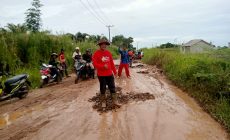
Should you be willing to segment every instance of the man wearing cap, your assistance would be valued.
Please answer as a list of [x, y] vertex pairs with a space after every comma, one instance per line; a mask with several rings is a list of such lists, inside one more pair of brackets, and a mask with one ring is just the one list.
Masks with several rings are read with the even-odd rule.
[[72, 57], [74, 61], [74, 67], [76, 67], [77, 66], [79, 61], [82, 59], [82, 55], [81, 54], [80, 49], [81, 48], [77, 47], [76, 46], [75, 51], [72, 56]]
[[81, 48], [77, 47], [76, 46], [75, 51], [72, 56], [72, 57], [74, 60], [79, 59], [81, 59], [81, 54], [80, 49]]
[[96, 69], [97, 69], [97, 73], [100, 84], [100, 98], [102, 106], [102, 107], [106, 107], [106, 98], [105, 94], [106, 90], [106, 86], [108, 85], [110, 92], [112, 96], [113, 103], [116, 105], [119, 105], [117, 101], [117, 95], [115, 89], [114, 75], [116, 75], [117, 74], [115, 66], [113, 61], [112, 54], [106, 49], [110, 44], [107, 40], [103, 39], [102, 39], [98, 42], [99, 48], [100, 46], [99, 50], [96, 51], [93, 56], [93, 63]]

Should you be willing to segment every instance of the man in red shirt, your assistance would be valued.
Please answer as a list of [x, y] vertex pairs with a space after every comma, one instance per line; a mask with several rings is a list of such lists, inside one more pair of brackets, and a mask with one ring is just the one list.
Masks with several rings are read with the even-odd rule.
[[103, 39], [101, 39], [98, 43], [100, 49], [95, 52], [93, 56], [93, 64], [96, 69], [97, 69], [97, 73], [100, 84], [101, 99], [102, 107], [106, 107], [106, 98], [105, 94], [106, 90], [106, 86], [108, 85], [110, 92], [112, 96], [113, 102], [114, 104], [119, 105], [117, 101], [117, 95], [115, 89], [114, 75], [116, 75], [117, 74], [115, 66], [113, 61], [112, 54], [107, 50], [106, 49], [110, 44], [107, 40]]

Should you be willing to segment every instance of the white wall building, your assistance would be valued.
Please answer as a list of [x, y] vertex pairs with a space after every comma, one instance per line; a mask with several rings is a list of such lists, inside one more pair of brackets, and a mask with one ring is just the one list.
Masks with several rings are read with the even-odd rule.
[[215, 46], [210, 43], [207, 42], [201, 39], [195, 39], [193, 40], [192, 40], [182, 45], [181, 50], [182, 53], [200, 53], [211, 50], [212, 48], [213, 50]]

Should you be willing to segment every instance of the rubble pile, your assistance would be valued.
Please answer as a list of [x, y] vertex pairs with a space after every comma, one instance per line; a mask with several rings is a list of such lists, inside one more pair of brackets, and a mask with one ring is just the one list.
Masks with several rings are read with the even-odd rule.
[[119, 86], [116, 90], [117, 91], [118, 97], [118, 101], [121, 106], [118, 106], [113, 104], [111, 94], [110, 96], [109, 90], [106, 94], [106, 108], [103, 108], [101, 107], [100, 94], [96, 94], [96, 95], [89, 99], [89, 102], [93, 102], [93, 109], [94, 109], [101, 113], [112, 111], [117, 111], [115, 110], [119, 108], [123, 105], [128, 103], [131, 102], [135, 101], [136, 102], [140, 101], [153, 100], [155, 99], [154, 95], [151, 94], [147, 92], [148, 93], [143, 93], [129, 92], [124, 94]]

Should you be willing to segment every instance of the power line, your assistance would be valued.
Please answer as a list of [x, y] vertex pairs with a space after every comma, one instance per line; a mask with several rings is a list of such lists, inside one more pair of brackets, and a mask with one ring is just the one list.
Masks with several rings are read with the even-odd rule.
[[89, 7], [87, 7], [85, 3], [81, 0], [80, 1], [85, 8], [95, 17], [98, 21], [104, 25], [106, 25], [102, 20], [97, 17], [97, 15], [96, 15], [91, 11]]
[[111, 23], [113, 23], [111, 21], [101, 8], [98, 3], [97, 0], [93, 0], [96, 6], [101, 14], [102, 15]]
[[88, 4], [91, 9], [97, 16], [99, 18], [105, 23], [107, 23], [106, 20], [104, 20], [101, 16], [97, 11], [98, 10], [95, 10], [94, 6], [88, 1], [90, 0], [86, 0]]

